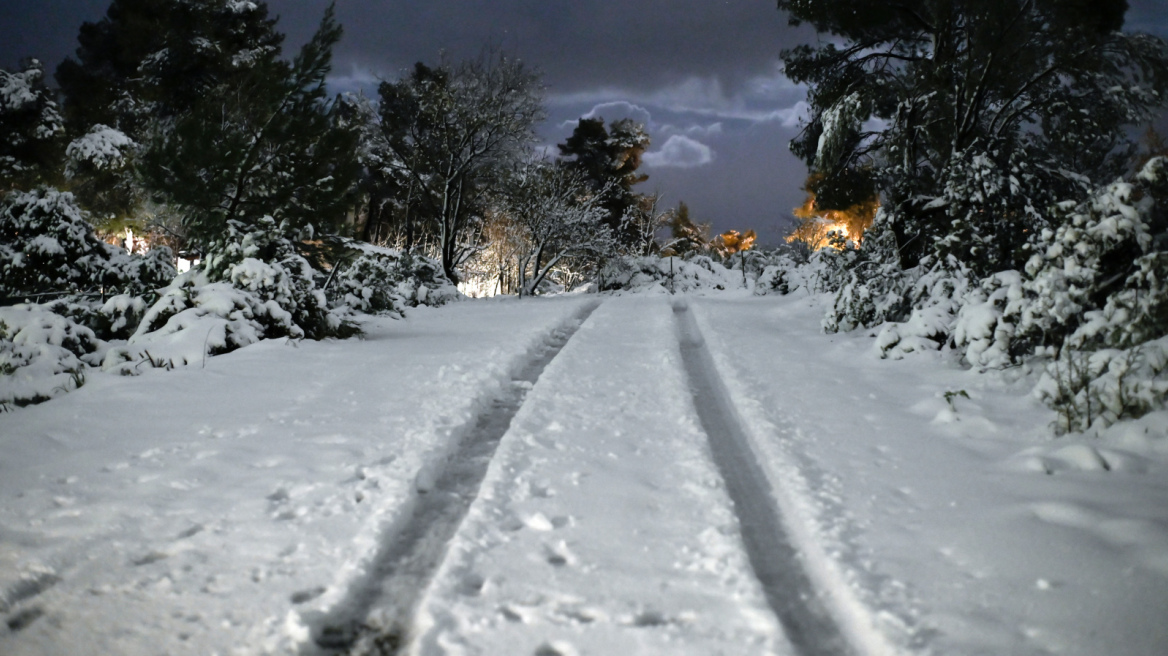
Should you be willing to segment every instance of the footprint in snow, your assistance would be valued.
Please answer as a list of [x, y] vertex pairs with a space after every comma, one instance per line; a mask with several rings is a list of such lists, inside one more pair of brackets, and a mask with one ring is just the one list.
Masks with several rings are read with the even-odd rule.
[[547, 563], [555, 567], [562, 567], [575, 564], [577, 560], [574, 554], [568, 548], [566, 542], [561, 540], [553, 545], [544, 545], [545, 557]]
[[314, 587], [314, 588], [298, 591], [292, 594], [290, 598], [291, 603], [295, 605], [302, 604], [310, 601], [319, 597], [325, 593], [326, 588], [322, 586]]
[[578, 656], [578, 651], [570, 644], [563, 641], [554, 641], [543, 644], [536, 649], [533, 656]]
[[18, 604], [38, 596], [62, 580], [50, 569], [41, 569], [24, 573], [18, 581], [6, 590], [0, 592], [0, 613], [5, 613]]

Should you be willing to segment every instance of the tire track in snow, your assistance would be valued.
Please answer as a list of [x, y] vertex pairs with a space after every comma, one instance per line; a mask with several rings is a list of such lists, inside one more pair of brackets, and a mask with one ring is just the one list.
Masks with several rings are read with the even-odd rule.
[[547, 366], [601, 303], [597, 301], [586, 305], [570, 320], [549, 334], [541, 345], [530, 353], [527, 361], [513, 377], [500, 396], [479, 413], [454, 451], [444, 463], [434, 463], [419, 473], [413, 508], [400, 523], [390, 528], [379, 550], [371, 560], [366, 574], [351, 586], [342, 600], [324, 616], [311, 621], [313, 642], [306, 644], [302, 654], [367, 653], [390, 656], [409, 643], [412, 621], [417, 605], [445, 554], [447, 546], [477, 495], [496, 448], [529, 391]]
[[767, 479], [754, 454], [695, 320], [685, 302], [677, 302], [674, 307], [683, 363], [690, 383], [699, 420], [708, 437], [715, 462], [724, 480], [740, 521], [742, 535], [749, 560], [770, 605], [778, 617], [788, 639], [801, 656], [841, 656], [855, 653], [832, 618], [802, 563], [801, 556], [781, 518]]

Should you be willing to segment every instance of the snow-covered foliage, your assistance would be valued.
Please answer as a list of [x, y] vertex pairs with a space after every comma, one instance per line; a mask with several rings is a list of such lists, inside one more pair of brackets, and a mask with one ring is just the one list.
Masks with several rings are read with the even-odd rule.
[[77, 388], [85, 383], [85, 363], [82, 359], [94, 353], [101, 345], [93, 331], [47, 309], [34, 305], [18, 305], [10, 307], [0, 307], [0, 410], [42, 402]]
[[952, 257], [945, 262], [935, 264], [920, 276], [911, 275], [899, 279], [902, 284], [912, 282], [901, 291], [887, 294], [891, 301], [909, 309], [909, 316], [900, 322], [890, 321], [883, 324], [877, 336], [876, 345], [883, 357], [899, 358], [908, 353], [938, 350], [949, 342], [954, 323], [968, 290], [970, 278], [967, 270]]
[[1154, 410], [1164, 409], [1168, 403], [1168, 338], [1159, 338], [1128, 349], [1106, 348], [1090, 351], [1067, 348], [1048, 366], [1034, 391], [1035, 395], [1056, 411], [1058, 415], [1055, 428], [1058, 433], [1100, 431], [1123, 419], [1138, 418]]
[[40, 307], [70, 320], [94, 332], [99, 339], [107, 341], [126, 340], [134, 333], [149, 307], [156, 298], [156, 294], [152, 292], [144, 295], [119, 294], [105, 299], [80, 297], [68, 297], [43, 303]]
[[534, 294], [566, 259], [584, 260], [594, 264], [604, 257], [617, 253], [618, 236], [605, 222], [609, 212], [605, 205], [610, 195], [620, 192], [613, 183], [593, 191], [586, 176], [575, 167], [541, 159], [527, 162], [514, 170], [497, 202], [499, 218], [495, 226], [505, 236], [503, 240], [514, 247], [514, 269], [518, 275], [519, 294]]
[[137, 295], [146, 294], [166, 285], [176, 275], [169, 249], [159, 248], [144, 255], [133, 255], [99, 240], [71, 194], [51, 189], [40, 189], [30, 192], [10, 192], [0, 203], [0, 296], [14, 298], [42, 295], [78, 294], [111, 295], [122, 293]]
[[806, 255], [793, 252], [785, 252], [768, 259], [757, 279], [754, 290], [755, 295], [779, 294], [785, 295], [801, 289], [808, 292], [815, 291], [818, 283], [818, 267], [811, 266], [810, 259]]
[[[1024, 271], [978, 272], [999, 257], [985, 258], [976, 234], [988, 229], [983, 214], [1012, 212], [1007, 206], [992, 208], [984, 204], [1007, 193], [1001, 186], [1014, 184], [1012, 175], [999, 175], [991, 161], [973, 158], [967, 181], [950, 185], [950, 197], [932, 200], [930, 209], [949, 213], [954, 229], [916, 268], [900, 269], [890, 251], [889, 216], [882, 209], [861, 251], [847, 247], [817, 251], [805, 263], [791, 258], [774, 261], [760, 277], [755, 293], [787, 293], [800, 287], [835, 293], [822, 325], [829, 332], [876, 327], [876, 349], [881, 357], [902, 358], [908, 353], [949, 349], [971, 368], [1000, 369], [1026, 362], [1038, 362], [1047, 372], [1034, 393], [1059, 412], [1058, 431], [1100, 430], [1120, 419], [1138, 416], [1167, 404], [1164, 340], [1168, 334], [1168, 225], [1163, 225], [1168, 194], [1165, 158], [1154, 158], [1130, 181], [1118, 181], [1091, 191], [1082, 200], [1060, 203], [1047, 210], [1040, 221], [1053, 226], [1031, 236], [1024, 248], [1032, 253]], [[1027, 204], [1023, 213], [1037, 212]]]
[[267, 338], [317, 339], [352, 336], [359, 331], [342, 310], [330, 310], [323, 291], [316, 286], [316, 273], [306, 259], [297, 252], [286, 224], [279, 224], [267, 216], [252, 227], [233, 222], [222, 239], [210, 251], [200, 267], [177, 277], [145, 314], [127, 344], [109, 350], [102, 367], [132, 374], [144, 360], [164, 367], [200, 362], [207, 356], [229, 352]]
[[1012, 342], [1015, 332], [1015, 323], [1004, 318], [1018, 316], [1025, 298], [1022, 274], [1016, 271], [1006, 271], [997, 273], [984, 279], [970, 290], [962, 301], [953, 326], [953, 346], [962, 352], [967, 363], [982, 369], [1002, 369], [1013, 363]]
[[1035, 167], [1026, 161], [1000, 163], [990, 154], [971, 149], [954, 155], [942, 172], [943, 182], [939, 195], [918, 199], [923, 213], [933, 215], [933, 220], [921, 237], [932, 241], [934, 256], [942, 260], [954, 258], [978, 277], [990, 275], [1006, 267], [1021, 266], [1030, 247], [1026, 237], [1049, 223], [1049, 218], [1035, 207], [1044, 203], [1037, 191], [1044, 186], [1037, 182], [1050, 172]]
[[120, 169], [125, 166], [135, 145], [134, 141], [117, 129], [97, 124], [87, 134], [72, 141], [65, 150], [68, 161], [67, 170], [71, 173], [87, 167], [96, 171]]
[[863, 115], [864, 105], [860, 93], [853, 92], [841, 98], [821, 114], [822, 131], [817, 141], [815, 160], [817, 167], [829, 166], [841, 157], [845, 149], [849, 147], [854, 133], [859, 130]]
[[607, 262], [602, 269], [599, 280], [601, 291], [614, 291], [619, 290], [685, 293], [740, 288], [742, 284], [742, 275], [732, 271], [708, 256], [697, 256], [687, 259], [676, 257], [662, 258], [654, 256], [615, 258]]
[[438, 306], [462, 297], [457, 289], [443, 274], [441, 264], [433, 259], [392, 249], [354, 243], [350, 245], [359, 251], [356, 257], [350, 262], [340, 264], [326, 289], [333, 306], [343, 305], [360, 312], [401, 315], [406, 308], [421, 305]]
[[56, 142], [64, 135], [64, 124], [57, 107], [44, 83], [43, 65], [38, 60], [30, 60], [20, 71], [11, 72], [0, 68], [0, 187], [6, 187], [10, 182], [34, 183], [50, 176], [57, 150]]

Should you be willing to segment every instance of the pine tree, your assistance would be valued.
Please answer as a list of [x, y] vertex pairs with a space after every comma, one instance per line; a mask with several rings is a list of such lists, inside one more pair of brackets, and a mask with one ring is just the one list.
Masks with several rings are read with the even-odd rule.
[[170, 119], [184, 112], [226, 81], [279, 55], [283, 36], [275, 31], [275, 20], [269, 18], [265, 2], [236, 2], [229, 0], [113, 0], [103, 20], [83, 24], [79, 32], [76, 59], [65, 59], [55, 73], [64, 97], [64, 111], [71, 135], [78, 136], [89, 131], [93, 125], [102, 124], [118, 129], [141, 142], [144, 130], [158, 120]]
[[41, 183], [52, 182], [59, 176], [63, 151], [64, 126], [52, 93], [45, 87], [43, 66], [36, 60], [27, 60], [18, 71], [0, 69], [0, 193], [15, 188], [29, 189]]
[[342, 34], [330, 5], [317, 32], [291, 64], [269, 53], [251, 62], [250, 66], [216, 86], [213, 93], [175, 118], [171, 129], [153, 139], [144, 155], [143, 177], [162, 199], [180, 209], [190, 238], [205, 248], [233, 224], [247, 227], [269, 216], [296, 235], [327, 231], [338, 224], [352, 205], [357, 172], [355, 131], [340, 125], [337, 104], [326, 97], [325, 80], [331, 66], [331, 50]]
[[582, 172], [594, 190], [608, 189], [604, 205], [608, 213], [606, 222], [624, 245], [633, 246], [638, 242], [636, 233], [622, 225], [624, 217], [636, 209], [640, 202], [639, 195], [633, 191], [633, 186], [648, 179], [648, 175], [638, 171], [645, 151], [649, 148], [651, 141], [643, 126], [630, 119], [620, 119], [606, 128], [604, 118], [579, 119], [571, 136], [558, 147], [561, 157], [565, 158], [570, 166]]
[[671, 239], [667, 247], [671, 254], [684, 255], [691, 253], [705, 253], [711, 246], [710, 223], [698, 223], [691, 217], [688, 205], [684, 202], [679, 202], [678, 208], [671, 215], [668, 226], [671, 234]]
[[256, 75], [258, 69], [267, 70], [279, 56], [283, 36], [275, 31], [275, 20], [269, 19], [266, 3], [223, 0], [113, 0], [103, 20], [83, 24], [79, 32], [76, 58], [68, 58], [57, 67], [56, 77], [63, 96], [63, 110], [69, 139], [82, 140], [96, 133], [115, 131], [124, 135], [131, 145], [123, 150], [124, 160], [119, 167], [95, 167], [84, 162], [72, 164], [70, 185], [81, 203], [102, 220], [132, 215], [149, 196], [136, 175], [135, 157], [152, 140], [167, 135], [178, 117], [233, 86], [239, 88], [242, 78]]

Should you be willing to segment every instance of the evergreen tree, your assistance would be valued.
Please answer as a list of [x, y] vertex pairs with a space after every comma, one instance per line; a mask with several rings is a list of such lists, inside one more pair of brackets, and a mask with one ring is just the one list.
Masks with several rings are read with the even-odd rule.
[[571, 136], [562, 144], [558, 145], [561, 157], [566, 158], [569, 166], [582, 172], [594, 190], [608, 189], [604, 203], [608, 215], [605, 222], [617, 235], [622, 244], [635, 245], [638, 235], [623, 227], [625, 216], [636, 209], [640, 201], [639, 196], [632, 190], [633, 186], [648, 179], [646, 174], [638, 172], [644, 152], [649, 148], [651, 142], [642, 125], [630, 119], [620, 119], [606, 128], [604, 118], [579, 119]]
[[64, 97], [64, 111], [72, 136], [79, 136], [98, 123], [119, 129], [139, 142], [145, 129], [156, 121], [172, 118], [184, 112], [231, 78], [278, 56], [284, 36], [275, 31], [275, 20], [269, 18], [265, 2], [237, 2], [230, 0], [113, 0], [104, 18], [95, 23], [84, 23], [79, 32], [76, 59], [66, 59], [57, 69], [56, 76]]
[[135, 174], [136, 155], [152, 140], [168, 134], [178, 117], [230, 88], [240, 88], [243, 78], [269, 73], [272, 61], [278, 59], [283, 36], [275, 31], [275, 20], [269, 19], [266, 3], [225, 0], [113, 0], [103, 20], [81, 25], [76, 56], [59, 64], [56, 75], [63, 97], [63, 110], [69, 137], [78, 141], [99, 133], [121, 132], [129, 142], [119, 166], [94, 166], [86, 161], [70, 165], [71, 187], [80, 201], [102, 220], [132, 214], [148, 196]]
[[297, 236], [335, 227], [351, 206], [358, 167], [355, 157], [356, 134], [340, 124], [336, 103], [328, 101], [324, 83], [331, 66], [331, 50], [342, 34], [330, 5], [316, 33], [291, 64], [270, 52], [258, 57], [245, 69], [217, 85], [211, 94], [174, 119], [172, 128], [154, 138], [144, 154], [143, 177], [162, 199], [181, 209], [189, 237], [206, 248], [231, 225], [249, 226], [269, 215]]
[[17, 71], [0, 69], [0, 193], [15, 188], [28, 189], [40, 183], [53, 181], [59, 173], [64, 131], [63, 122], [52, 94], [45, 85], [43, 67], [38, 60], [29, 60]]
[[670, 230], [671, 240], [668, 244], [668, 248], [671, 253], [682, 255], [693, 253], [706, 253], [711, 247], [710, 223], [698, 223], [691, 217], [688, 205], [684, 202], [679, 202], [678, 208], [671, 214], [668, 226]]
[[151, 250], [146, 256], [132, 255], [97, 238], [83, 211], [68, 192], [42, 188], [27, 192], [13, 191], [0, 198], [0, 297], [4, 302], [43, 301], [70, 295], [104, 297], [122, 293], [138, 296], [148, 296], [168, 282], [175, 274], [169, 249]]
[[803, 46], [783, 52], [788, 77], [810, 87], [811, 119], [791, 147], [818, 175], [814, 192], [822, 209], [843, 209], [881, 192], [886, 210], [873, 229], [889, 232], [890, 255], [905, 269], [932, 255], [954, 228], [980, 240], [975, 247], [953, 250], [951, 240], [940, 255], [953, 254], [982, 274], [991, 268], [1020, 268], [1026, 259], [1027, 235], [1042, 227], [1044, 208], [1066, 198], [1082, 196], [1085, 181], [1097, 184], [1114, 179], [1131, 161], [1128, 127], [1145, 119], [1161, 103], [1168, 86], [1168, 46], [1156, 37], [1120, 33], [1127, 3], [1086, 0], [986, 0], [979, 2], [924, 0], [888, 4], [853, 0], [778, 0], [795, 25], [804, 22], [836, 37], [819, 47]]

